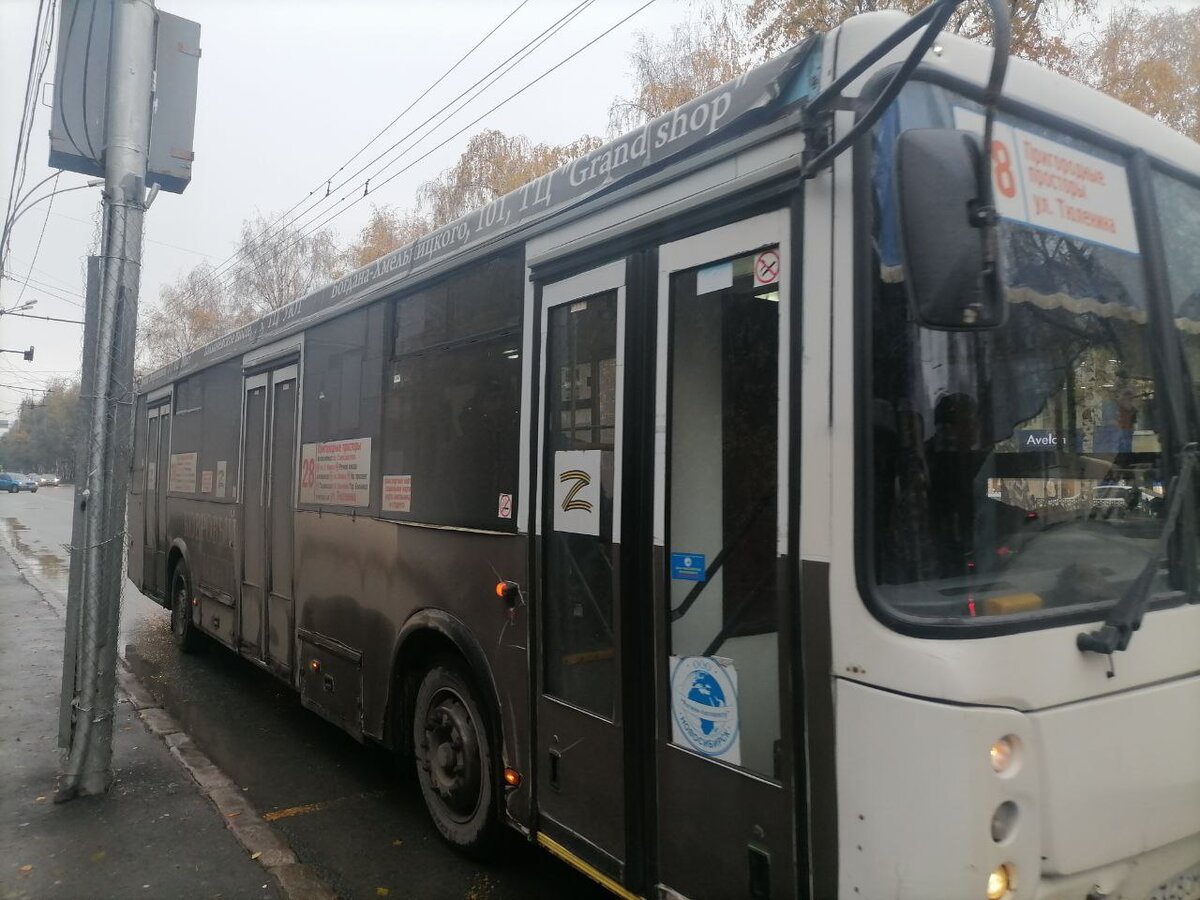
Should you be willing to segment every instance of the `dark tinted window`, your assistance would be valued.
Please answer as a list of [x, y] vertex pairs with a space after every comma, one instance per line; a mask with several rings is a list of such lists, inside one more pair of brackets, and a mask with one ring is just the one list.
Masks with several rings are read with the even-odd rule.
[[520, 326], [523, 260], [520, 254], [509, 253], [483, 262], [472, 264], [450, 278], [401, 299], [397, 305], [395, 341], [395, 354], [399, 355]]
[[372, 512], [379, 507], [379, 426], [381, 419], [381, 393], [389, 338], [386, 325], [386, 303], [382, 302], [341, 315], [311, 328], [306, 333], [304, 356], [303, 405], [301, 428], [302, 453], [317, 451], [316, 445], [346, 441], [369, 442], [370, 505], [358, 510]]
[[506, 530], [514, 528], [518, 465], [523, 261], [519, 252], [479, 264], [428, 289], [399, 299], [396, 305], [395, 354], [387, 383], [383, 464], [383, 515], [426, 523]]

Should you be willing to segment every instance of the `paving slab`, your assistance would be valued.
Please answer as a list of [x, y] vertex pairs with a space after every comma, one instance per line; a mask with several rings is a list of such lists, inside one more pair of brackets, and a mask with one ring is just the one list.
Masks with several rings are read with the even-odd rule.
[[[4, 661], [5, 682], [0, 690], [0, 837], [0, 900], [35, 898], [91, 898], [97, 900], [140, 898], [277, 898], [283, 895], [272, 878], [250, 855], [160, 739], [149, 732], [127, 698], [117, 704], [114, 733], [114, 784], [105, 796], [79, 798], [60, 805], [52, 803], [59, 767], [57, 728], [64, 623], [60, 612], [20, 576], [7, 554], [0, 551], [0, 660]], [[305, 873], [284, 873], [301, 885]]]

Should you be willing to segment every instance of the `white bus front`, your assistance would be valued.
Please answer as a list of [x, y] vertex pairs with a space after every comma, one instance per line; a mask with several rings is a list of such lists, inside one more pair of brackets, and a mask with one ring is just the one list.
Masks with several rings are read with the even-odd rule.
[[[1200, 148], [1139, 113], [1066, 80], [1014, 59], [1004, 89], [991, 150], [1003, 286], [999, 326], [937, 320], [906, 282], [905, 240], [918, 237], [899, 200], [897, 140], [913, 129], [982, 130], [981, 94], [991, 57], [989, 49], [950, 38], [937, 46], [869, 136], [808, 183], [804, 295], [831, 285], [832, 309], [805, 308], [805, 440], [802, 556], [829, 560], [839, 897], [969, 898], [1200, 898], [1200, 607], [1197, 586], [1197, 504], [1189, 444], [1200, 439]], [[881, 13], [851, 21], [825, 44], [826, 83], [874, 45], [898, 20]], [[860, 78], [848, 93], [867, 95], [887, 79], [887, 69]], [[828, 226], [833, 252], [812, 238]], [[843, 111], [836, 122], [843, 133], [855, 117]], [[949, 223], [928, 221], [934, 235]]]

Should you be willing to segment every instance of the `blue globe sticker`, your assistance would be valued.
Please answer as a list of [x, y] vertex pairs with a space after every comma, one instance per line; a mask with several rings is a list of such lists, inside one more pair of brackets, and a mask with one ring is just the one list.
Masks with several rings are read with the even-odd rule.
[[740, 764], [739, 721], [736, 670], [730, 665], [725, 665], [711, 657], [672, 657], [671, 690], [673, 729], [673, 742], [705, 755], [735, 764]]

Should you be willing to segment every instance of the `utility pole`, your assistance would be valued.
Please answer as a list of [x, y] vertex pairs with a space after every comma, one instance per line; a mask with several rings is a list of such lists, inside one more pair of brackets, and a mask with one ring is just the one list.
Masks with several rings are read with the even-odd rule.
[[104, 155], [103, 227], [98, 302], [86, 312], [96, 323], [88, 329], [95, 341], [86, 355], [81, 396], [88, 401], [80, 415], [81, 466], [77, 479], [73, 554], [80, 564], [73, 565], [68, 604], [77, 606], [79, 630], [76, 658], [64, 661], [64, 703], [71, 693], [70, 743], [55, 802], [107, 791], [112, 779], [111, 760], [118, 631], [125, 537], [125, 514], [133, 398], [133, 359], [139, 285], [155, 58], [155, 11], [152, 0], [113, 0]]

